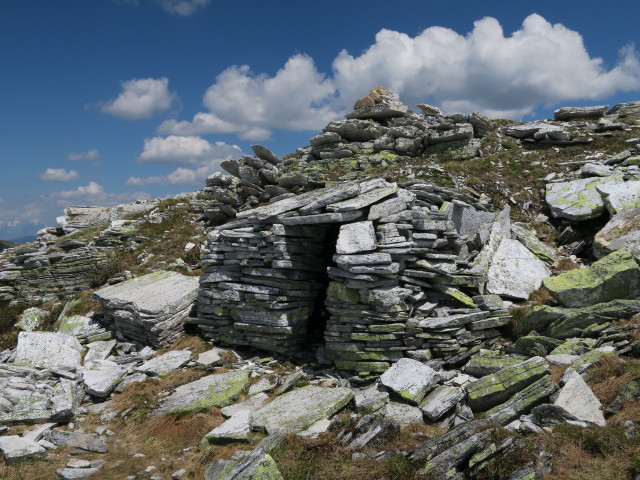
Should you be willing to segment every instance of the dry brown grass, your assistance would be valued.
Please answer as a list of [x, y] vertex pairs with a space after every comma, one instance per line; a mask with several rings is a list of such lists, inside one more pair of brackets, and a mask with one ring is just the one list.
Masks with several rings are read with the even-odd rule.
[[568, 367], [564, 366], [555, 365], [551, 364], [550, 367], [552, 381], [557, 385], [564, 374]]
[[211, 349], [212, 347], [211, 343], [207, 342], [197, 335], [184, 334], [173, 343], [173, 344], [166, 348], [158, 349], [157, 353], [160, 354], [170, 351], [188, 349], [195, 355], [205, 352]]
[[576, 263], [568, 258], [562, 258], [555, 262], [553, 266], [557, 272], [564, 272], [577, 269], [581, 267]]
[[623, 386], [627, 383], [640, 377], [640, 361], [636, 360], [626, 359], [620, 357], [607, 355], [601, 357], [597, 364], [590, 370], [589, 383], [592, 390], [604, 406], [607, 405], [613, 401]]
[[551, 305], [549, 306], [557, 305], [557, 303], [550, 294], [548, 290], [544, 287], [540, 287], [540, 288], [536, 290], [531, 294], [529, 298], [529, 302], [533, 305]]

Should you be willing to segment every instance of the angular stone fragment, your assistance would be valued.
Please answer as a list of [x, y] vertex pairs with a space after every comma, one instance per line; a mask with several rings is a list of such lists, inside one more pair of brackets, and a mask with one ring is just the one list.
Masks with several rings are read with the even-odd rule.
[[85, 385], [85, 389], [89, 394], [99, 398], [105, 398], [113, 391], [125, 375], [125, 371], [121, 369], [119, 365], [113, 362], [105, 360], [94, 360], [82, 373], [82, 377]]
[[632, 253], [627, 248], [612, 253], [594, 263], [590, 267], [568, 271], [561, 275], [544, 279], [543, 284], [555, 299], [565, 307], [582, 307], [610, 301], [616, 299], [633, 299], [640, 296], [640, 270]]
[[484, 377], [468, 385], [467, 390], [469, 406], [475, 411], [483, 411], [506, 401], [513, 395], [544, 376], [549, 374], [549, 367], [544, 358], [538, 357], [534, 357], [521, 363], [503, 369], [495, 373]]
[[337, 203], [331, 204], [326, 207], [328, 211], [335, 212], [347, 212], [362, 209], [371, 205], [383, 199], [392, 195], [398, 191], [397, 185], [391, 183], [391, 185], [380, 188], [364, 193], [362, 193], [354, 199], [346, 200]]
[[115, 340], [108, 341], [97, 341], [93, 342], [88, 345], [88, 350], [84, 358], [84, 363], [86, 364], [89, 362], [96, 360], [105, 360], [110, 354], [113, 349], [116, 345], [117, 341]]
[[560, 391], [554, 405], [561, 407], [576, 418], [583, 421], [593, 423], [599, 426], [605, 426], [606, 422], [604, 418], [602, 405], [582, 378], [577, 372], [573, 372], [564, 386]]
[[333, 132], [338, 134], [343, 138], [349, 141], [356, 142], [370, 141], [380, 137], [388, 130], [373, 120], [348, 119], [350, 120], [335, 121], [331, 122], [324, 128], [323, 132]]
[[190, 383], [177, 387], [174, 393], [162, 401], [160, 407], [153, 413], [157, 415], [171, 413], [192, 413], [207, 410], [214, 407], [220, 408], [233, 403], [249, 386], [249, 375], [247, 371], [232, 371], [226, 373], [210, 375]]
[[467, 374], [480, 378], [497, 372], [505, 368], [519, 364], [523, 361], [523, 357], [512, 357], [500, 355], [478, 355], [471, 358], [467, 364], [463, 367], [463, 371]]
[[239, 403], [235, 403], [231, 405], [221, 408], [220, 412], [224, 417], [229, 418], [242, 411], [248, 411], [253, 413], [261, 408], [269, 401], [269, 396], [265, 393], [261, 392], [261, 393], [256, 394], [247, 400]]
[[436, 421], [465, 397], [465, 392], [460, 388], [452, 386], [443, 385], [437, 387], [422, 400], [419, 407], [427, 418], [432, 421]]
[[67, 447], [79, 448], [83, 450], [101, 453], [105, 453], [108, 451], [107, 444], [104, 438], [98, 435], [79, 432], [71, 432], [59, 430], [50, 430], [44, 433], [44, 439], [56, 445]]
[[623, 183], [598, 185], [596, 188], [603, 198], [606, 207], [610, 214], [612, 215], [640, 207], [640, 181], [628, 181]]
[[147, 361], [135, 369], [137, 371], [156, 376], [164, 376], [184, 366], [190, 361], [192, 354], [189, 350], [181, 350], [177, 351], [171, 351], [153, 358]]
[[526, 300], [532, 292], [540, 288], [543, 280], [549, 276], [550, 272], [543, 262], [537, 258], [523, 245], [518, 240], [503, 239], [494, 255], [489, 268], [487, 290], [488, 292], [518, 299]]
[[601, 258], [614, 251], [626, 248], [630, 250], [634, 255], [636, 259], [640, 260], [640, 207], [626, 210], [612, 217], [604, 227], [595, 235], [593, 249], [596, 257]]
[[540, 241], [537, 237], [534, 231], [521, 224], [511, 224], [511, 230], [512, 236], [521, 243], [532, 253], [539, 259], [550, 265], [555, 261], [556, 256], [552, 248]]
[[265, 429], [269, 433], [294, 433], [305, 429], [319, 420], [330, 417], [346, 405], [354, 396], [349, 388], [326, 388], [314, 386], [308, 386], [293, 391], [278, 397], [268, 404], [254, 413], [254, 426]]
[[389, 402], [378, 412], [384, 417], [390, 419], [402, 426], [405, 426], [413, 424], [424, 424], [422, 410], [414, 406], [396, 402]]
[[394, 104], [380, 104], [365, 106], [357, 109], [346, 115], [346, 119], [365, 119], [384, 120], [390, 118], [404, 116], [408, 111], [408, 107], [399, 103]]
[[16, 435], [12, 435], [8, 436], [0, 436], [0, 451], [3, 453], [6, 464], [14, 464], [26, 460], [45, 456], [46, 452], [45, 448], [38, 444], [36, 441]]
[[37, 329], [41, 322], [49, 313], [49, 312], [36, 307], [32, 307], [27, 309], [21, 314], [19, 319], [15, 326], [21, 330], [27, 332], [31, 332]]
[[386, 387], [392, 390], [402, 398], [407, 401], [413, 404], [419, 404], [427, 393], [433, 389], [439, 380], [439, 376], [437, 372], [430, 367], [412, 359], [406, 358], [402, 358], [380, 376], [381, 383]]
[[216, 444], [234, 442], [247, 442], [250, 440], [252, 428], [252, 416], [251, 412], [244, 410], [235, 414], [228, 420], [205, 435], [203, 442], [211, 444]]
[[338, 237], [336, 244], [336, 254], [351, 254], [372, 251], [376, 249], [377, 245], [375, 230], [371, 221], [365, 221], [342, 225]]
[[17, 364], [49, 368], [58, 368], [70, 370], [77, 368], [81, 363], [81, 359], [83, 348], [75, 337], [59, 333], [45, 332], [21, 332], [18, 337], [18, 341], [15, 360]]
[[546, 185], [546, 194], [545, 199], [550, 209], [552, 215], [557, 218], [565, 218], [570, 220], [579, 221], [587, 220], [599, 217], [605, 212], [605, 205], [601, 194], [598, 192], [597, 187], [607, 184], [618, 184], [623, 182], [622, 178], [618, 177], [597, 177], [595, 178], [580, 179], [567, 182], [551, 183]]
[[95, 467], [91, 468], [64, 468], [56, 470], [56, 474], [63, 480], [71, 480], [89, 478], [93, 477], [100, 472], [100, 469]]
[[609, 405], [606, 410], [608, 414], [612, 414], [619, 413], [623, 408], [626, 402], [634, 401], [640, 399], [640, 380], [636, 379], [631, 381], [624, 385], [614, 400]]
[[389, 403], [389, 393], [374, 385], [375, 386], [360, 390], [354, 390], [354, 401], [356, 409], [359, 413], [364, 414], [372, 413], [378, 410], [388, 403]]

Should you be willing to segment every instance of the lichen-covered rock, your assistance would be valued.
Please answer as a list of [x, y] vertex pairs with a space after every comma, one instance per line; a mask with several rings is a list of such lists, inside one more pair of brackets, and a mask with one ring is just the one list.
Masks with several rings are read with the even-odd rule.
[[605, 211], [605, 205], [601, 195], [595, 187], [605, 184], [623, 183], [623, 179], [619, 177], [596, 177], [556, 183], [547, 184], [545, 198], [552, 215], [557, 218], [564, 218], [576, 221], [582, 221], [600, 217]]
[[609, 405], [605, 411], [609, 414], [619, 413], [623, 408], [625, 403], [640, 399], [640, 380], [636, 379], [625, 384], [615, 398]]
[[245, 410], [238, 412], [226, 421], [207, 434], [203, 439], [203, 443], [208, 444], [215, 444], [233, 442], [247, 442], [250, 440], [252, 428], [252, 412]]
[[472, 383], [467, 386], [467, 391], [469, 406], [475, 411], [483, 411], [506, 401], [513, 395], [544, 376], [549, 374], [550, 370], [548, 365], [544, 358], [538, 357], [534, 357], [516, 365], [504, 368], [496, 373], [484, 377]]
[[516, 342], [510, 347], [510, 352], [530, 356], [536, 356], [534, 355], [544, 356], [559, 346], [563, 343], [561, 340], [555, 338], [538, 335], [529, 335], [518, 338]]
[[562, 314], [550, 323], [543, 333], [549, 337], [562, 339], [581, 336], [584, 330], [593, 325], [602, 325], [612, 321], [626, 319], [640, 313], [640, 300], [613, 300], [609, 302], [596, 304], [588, 307], [573, 309], [554, 309]]
[[424, 398], [420, 404], [420, 409], [429, 420], [434, 421], [438, 420], [442, 416], [464, 398], [465, 392], [460, 388], [453, 386], [442, 385], [437, 387]]
[[423, 413], [419, 408], [414, 406], [396, 402], [388, 402], [379, 412], [379, 414], [386, 418], [390, 419], [402, 426], [414, 424], [423, 424]]
[[232, 371], [226, 373], [210, 375], [190, 383], [177, 387], [174, 393], [162, 401], [158, 409], [154, 411], [154, 415], [181, 413], [193, 413], [207, 410], [214, 407], [219, 408], [232, 404], [249, 386], [249, 375], [247, 371]]
[[254, 426], [265, 429], [269, 433], [288, 433], [297, 432], [305, 429], [320, 419], [330, 417], [346, 405], [354, 396], [349, 388], [326, 388], [314, 386], [308, 386], [293, 391], [276, 398], [271, 402], [254, 413]]
[[491, 261], [488, 273], [487, 292], [523, 300], [527, 299], [532, 292], [540, 288], [542, 281], [550, 275], [550, 269], [529, 250], [517, 240], [505, 238], [501, 242]]
[[469, 360], [469, 361], [463, 368], [464, 373], [477, 377], [483, 377], [497, 372], [507, 367], [517, 365], [523, 361], [523, 357], [513, 357], [501, 355], [476, 355]]
[[426, 394], [435, 387], [439, 379], [438, 373], [430, 367], [416, 360], [406, 358], [402, 358], [384, 373], [380, 378], [381, 383], [386, 387], [390, 389], [406, 401], [416, 405], [420, 403]]
[[532, 253], [539, 259], [550, 265], [555, 261], [556, 257], [553, 249], [538, 239], [534, 231], [523, 224], [511, 224], [511, 231], [513, 238], [517, 240], [521, 243]]
[[628, 181], [620, 184], [603, 184], [596, 187], [598, 191], [602, 196], [606, 207], [610, 214], [613, 215], [632, 209], [640, 207], [640, 181]]
[[99, 398], [105, 398], [113, 391], [126, 373], [117, 363], [106, 360], [96, 360], [91, 363], [89, 367], [84, 369], [82, 373], [82, 377], [85, 385], [85, 389], [89, 394]]
[[627, 248], [612, 253], [594, 263], [590, 267], [568, 271], [563, 274], [545, 279], [543, 283], [549, 292], [558, 302], [567, 307], [583, 307], [618, 299], [633, 299], [640, 296], [640, 269], [632, 253]]
[[556, 387], [551, 379], [550, 375], [546, 375], [541, 378], [527, 387], [513, 395], [508, 401], [491, 409], [486, 412], [486, 418], [502, 425], [506, 425], [539, 404], [543, 403], [556, 391]]
[[32, 307], [27, 309], [21, 314], [19, 319], [15, 326], [21, 330], [27, 332], [31, 332], [37, 329], [40, 325], [42, 321], [49, 313], [49, 312], [36, 307]]
[[612, 217], [608, 222], [594, 237], [593, 248], [594, 253], [597, 258], [601, 258], [614, 251], [625, 249], [629, 249], [634, 255], [637, 260], [640, 260], [640, 208], [632, 208], [624, 211]]

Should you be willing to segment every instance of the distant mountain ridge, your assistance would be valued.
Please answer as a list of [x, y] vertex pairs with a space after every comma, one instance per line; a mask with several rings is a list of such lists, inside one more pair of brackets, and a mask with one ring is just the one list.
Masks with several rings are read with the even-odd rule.
[[0, 240], [0, 251], [13, 247], [17, 245], [18, 244], [13, 242], [2, 240]]

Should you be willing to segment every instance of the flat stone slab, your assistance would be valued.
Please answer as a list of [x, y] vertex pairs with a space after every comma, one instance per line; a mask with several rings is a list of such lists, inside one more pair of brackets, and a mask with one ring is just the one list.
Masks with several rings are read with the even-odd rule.
[[84, 362], [85, 364], [91, 361], [98, 360], [105, 360], [110, 354], [117, 344], [117, 340], [111, 340], [107, 341], [99, 341], [93, 342], [88, 345], [88, 350], [84, 358]]
[[422, 411], [417, 407], [414, 406], [396, 402], [389, 402], [379, 411], [382, 416], [398, 423], [399, 425], [404, 426], [412, 424], [422, 424], [424, 423]]
[[44, 435], [44, 439], [54, 444], [59, 446], [79, 448], [83, 450], [101, 453], [106, 453], [108, 450], [106, 440], [102, 437], [96, 434], [91, 434], [79, 432], [71, 432], [59, 430], [47, 430]]
[[90, 478], [96, 475], [100, 472], [100, 468], [63, 468], [56, 470], [56, 474], [63, 480], [72, 480], [79, 479]]
[[111, 309], [132, 309], [151, 314], [160, 314], [180, 309], [195, 300], [198, 290], [199, 278], [187, 276], [174, 272], [163, 271], [153, 273], [114, 285], [103, 288], [95, 292], [93, 298], [102, 303], [104, 307]]
[[416, 405], [420, 403], [426, 394], [435, 387], [440, 378], [437, 372], [429, 366], [423, 364], [419, 361], [407, 358], [402, 358], [381, 375], [380, 380], [382, 384], [397, 394], [406, 401]]
[[340, 228], [339, 235], [336, 244], [336, 254], [350, 254], [373, 251], [377, 248], [377, 244], [375, 231], [372, 220], [343, 225]]
[[193, 413], [207, 410], [214, 407], [221, 408], [231, 404], [249, 387], [249, 373], [245, 371], [232, 371], [226, 373], [210, 375], [190, 383], [177, 387], [174, 393], [165, 399], [154, 413], [156, 415], [171, 413]]
[[247, 442], [250, 440], [253, 424], [252, 417], [252, 413], [246, 410], [238, 412], [222, 424], [206, 434], [203, 440], [210, 444], [214, 444], [234, 442]]
[[48, 368], [58, 368], [68, 370], [74, 370], [81, 364], [83, 348], [75, 337], [59, 333], [47, 332], [20, 332], [18, 338], [15, 362], [16, 364]]
[[560, 391], [554, 405], [561, 407], [576, 418], [583, 421], [593, 423], [599, 426], [606, 426], [606, 422], [604, 418], [603, 407], [595, 395], [578, 372], [573, 372], [564, 386]]
[[487, 292], [518, 299], [526, 300], [532, 292], [540, 288], [544, 279], [550, 276], [550, 272], [544, 263], [540, 260], [528, 249], [517, 240], [505, 238], [501, 242], [491, 261], [488, 273]]
[[619, 184], [623, 182], [622, 177], [598, 177], [592, 178], [580, 179], [568, 182], [563, 182], [547, 184], [545, 198], [552, 215], [557, 218], [565, 218], [576, 221], [582, 221], [600, 217], [605, 211], [605, 206], [604, 201], [597, 187], [607, 184]]
[[566, 307], [582, 307], [606, 302], [617, 299], [634, 299], [640, 297], [640, 269], [632, 253], [627, 248], [612, 253], [594, 263], [590, 267], [572, 270], [560, 275], [546, 279], [542, 282], [553, 298]]
[[554, 119], [559, 120], [568, 121], [566, 120], [589, 118], [600, 118], [605, 114], [609, 107], [608, 105], [602, 105], [600, 106], [578, 107], [563, 107], [554, 111]]
[[178, 351], [171, 351], [153, 358], [147, 361], [140, 366], [136, 368], [136, 371], [142, 372], [154, 376], [164, 376], [180, 368], [185, 365], [190, 361], [192, 354], [189, 350], [180, 350]]
[[268, 402], [269, 398], [267, 394], [262, 392], [252, 396], [252, 397], [247, 400], [243, 402], [237, 403], [221, 408], [220, 413], [225, 417], [231, 417], [241, 411], [247, 411], [254, 412], [260, 409]]
[[254, 426], [266, 429], [269, 434], [276, 433], [292, 433], [304, 430], [319, 420], [330, 417], [346, 405], [353, 397], [352, 391], [348, 388], [326, 388], [315, 386], [309, 386], [293, 391], [276, 398], [258, 411], [254, 413]]
[[419, 407], [420, 409], [429, 420], [436, 421], [452, 408], [465, 397], [465, 393], [463, 389], [453, 386], [442, 385], [437, 387], [424, 398]]
[[98, 398], [104, 398], [114, 391], [119, 382], [123, 379], [126, 372], [117, 363], [106, 360], [97, 360], [90, 363], [88, 368], [84, 369], [82, 373], [82, 377], [85, 385], [86, 392]]
[[0, 436], [0, 451], [3, 453], [6, 464], [13, 464], [21, 461], [33, 458], [44, 457], [46, 453], [46, 449], [33, 440], [15, 435], [8, 436]]
[[328, 211], [335, 212], [345, 212], [362, 209], [396, 193], [399, 188], [395, 185], [391, 185], [386, 187], [376, 189], [360, 195], [353, 199], [347, 200], [329, 205], [326, 207]]

